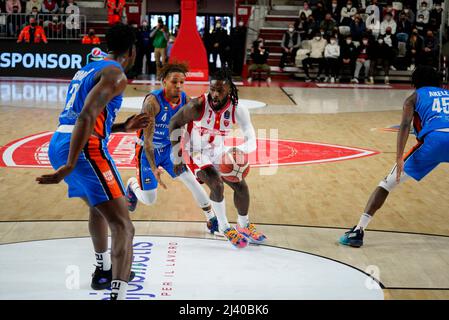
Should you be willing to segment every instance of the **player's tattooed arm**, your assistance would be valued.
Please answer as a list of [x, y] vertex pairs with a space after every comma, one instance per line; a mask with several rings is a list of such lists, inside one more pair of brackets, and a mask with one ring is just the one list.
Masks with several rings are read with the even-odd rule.
[[144, 148], [145, 154], [153, 172], [157, 169], [155, 163], [153, 139], [155, 128], [156, 115], [160, 112], [160, 106], [155, 96], [151, 94], [145, 98], [142, 108], [142, 113], [146, 114], [149, 118], [149, 122], [147, 126], [143, 131], [144, 139]]
[[416, 93], [414, 93], [406, 99], [404, 103], [403, 108], [402, 118], [397, 138], [397, 152], [396, 156], [397, 170], [397, 181], [399, 181], [403, 168], [404, 163], [403, 160], [403, 155], [406, 144], [408, 139], [412, 121], [414, 116], [416, 99]]
[[53, 173], [36, 178], [37, 181], [42, 184], [49, 184], [58, 183], [73, 170], [76, 165], [78, 157], [92, 134], [98, 117], [112, 98], [122, 93], [126, 87], [127, 83], [127, 79], [124, 73], [116, 67], [109, 67], [102, 70], [99, 81], [92, 89], [86, 98], [84, 106], [77, 120], [72, 133], [68, 158], [66, 164]]

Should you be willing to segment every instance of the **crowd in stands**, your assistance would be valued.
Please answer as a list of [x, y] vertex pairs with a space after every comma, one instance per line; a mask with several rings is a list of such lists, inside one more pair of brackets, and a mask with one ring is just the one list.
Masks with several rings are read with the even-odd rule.
[[[358, 83], [362, 79], [367, 83], [373, 83], [379, 67], [384, 71], [384, 82], [388, 84], [390, 70], [413, 70], [418, 63], [437, 67], [439, 63], [440, 29], [444, 9], [441, 0], [419, 0], [398, 2], [370, 0], [363, 1], [351, 0], [331, 0], [329, 1], [304, 1], [304, 6], [299, 10], [297, 22], [289, 25], [281, 41], [282, 55], [279, 66], [282, 72], [286, 65], [295, 65], [303, 68], [307, 82], [312, 81], [309, 71], [312, 66], [316, 66], [318, 71], [315, 81], [339, 81], [343, 72], [349, 73], [351, 82]], [[259, 49], [263, 39], [259, 38], [253, 45], [252, 63], [258, 67], [250, 67], [251, 71], [267, 67], [268, 52]]]
[[30, 0], [26, 1], [14, 0], [0, 0], [0, 13], [7, 13], [1, 24], [4, 30], [0, 30], [8, 37], [18, 38], [17, 42], [36, 43], [47, 43], [47, 37], [58, 38], [78, 38], [80, 31], [80, 24], [78, 19], [72, 19], [68, 20], [68, 15], [79, 13], [79, 9], [74, 0]]

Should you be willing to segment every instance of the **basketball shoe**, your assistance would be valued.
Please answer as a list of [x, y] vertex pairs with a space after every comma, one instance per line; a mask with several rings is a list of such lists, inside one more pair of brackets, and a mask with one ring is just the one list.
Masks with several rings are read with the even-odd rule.
[[224, 235], [219, 229], [218, 219], [215, 215], [214, 217], [208, 220], [206, 225], [207, 227], [208, 232], [216, 236], [220, 236], [223, 237]]
[[363, 244], [364, 231], [361, 229], [355, 230], [356, 226], [354, 226], [351, 230], [347, 231], [339, 240], [339, 243], [345, 245], [353, 247], [361, 247]]
[[263, 233], [257, 231], [255, 225], [253, 224], [248, 224], [247, 227], [242, 228], [237, 224], [236, 228], [238, 232], [244, 236], [246, 238], [252, 243], [259, 244], [263, 243], [267, 238], [266, 237]]
[[238, 232], [235, 228], [231, 227], [223, 231], [223, 234], [232, 245], [237, 248], [243, 248], [247, 246], [248, 242], [246, 238]]
[[136, 208], [138, 200], [136, 196], [132, 190], [131, 185], [133, 183], [137, 183], [137, 179], [135, 178], [131, 178], [128, 180], [128, 184], [126, 194], [126, 200], [129, 212], [134, 212]]
[[[97, 266], [93, 274], [92, 275], [91, 288], [95, 290], [102, 290], [107, 289], [110, 287], [112, 280], [112, 267], [110, 270], [106, 271], [103, 270]], [[132, 281], [132, 280], [135, 276], [135, 274], [132, 270], [128, 281]]]

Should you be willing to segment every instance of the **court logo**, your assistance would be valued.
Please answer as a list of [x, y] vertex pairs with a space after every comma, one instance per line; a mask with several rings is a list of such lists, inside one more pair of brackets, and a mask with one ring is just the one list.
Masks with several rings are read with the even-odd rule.
[[[258, 131], [257, 150], [249, 155], [250, 163], [252, 167], [268, 167], [272, 168], [277, 166], [294, 165], [304, 165], [331, 162], [348, 160], [371, 156], [378, 154], [378, 151], [361, 148], [322, 143], [276, 139], [270, 134], [271, 139], [267, 139], [265, 135]], [[5, 145], [0, 147], [0, 167], [41, 168], [52, 168], [48, 156], [48, 144], [54, 132], [43, 132], [13, 141]], [[122, 169], [136, 169], [135, 154], [135, 134], [129, 133], [117, 133], [111, 135], [109, 140], [108, 147], [109, 151], [117, 166]], [[230, 137], [225, 139], [225, 146], [242, 145], [244, 139]]]

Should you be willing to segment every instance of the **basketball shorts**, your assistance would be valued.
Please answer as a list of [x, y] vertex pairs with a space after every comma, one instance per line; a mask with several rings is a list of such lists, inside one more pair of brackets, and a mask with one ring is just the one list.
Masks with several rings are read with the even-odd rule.
[[449, 162], [449, 132], [433, 131], [425, 136], [424, 141], [419, 143], [411, 149], [404, 159], [404, 171], [410, 176], [419, 181], [423, 178], [442, 162]]
[[212, 148], [205, 148], [199, 151], [187, 151], [186, 154], [185, 160], [189, 169], [196, 177], [198, 172], [205, 169], [209, 167], [215, 167], [218, 171], [222, 155], [225, 151], [225, 147], [216, 147]]
[[[86, 198], [91, 206], [96, 206], [107, 201], [118, 198], [124, 195], [124, 187], [119, 173], [111, 156], [108, 151], [106, 141], [92, 136], [88, 141], [86, 145], [81, 152], [74, 169], [64, 180], [68, 186], [68, 194], [69, 198], [76, 197]], [[48, 154], [52, 167], [56, 170], [66, 164], [69, 152], [71, 133], [55, 132], [50, 142]]]
[[[140, 186], [142, 190], [152, 190], [157, 188], [158, 184], [156, 177], [155, 177], [145, 153], [143, 145], [136, 144], [136, 159], [137, 179]], [[155, 162], [156, 167], [162, 167], [173, 179], [177, 176], [174, 171], [174, 166], [173, 162], [171, 158], [171, 145], [154, 150]]]

